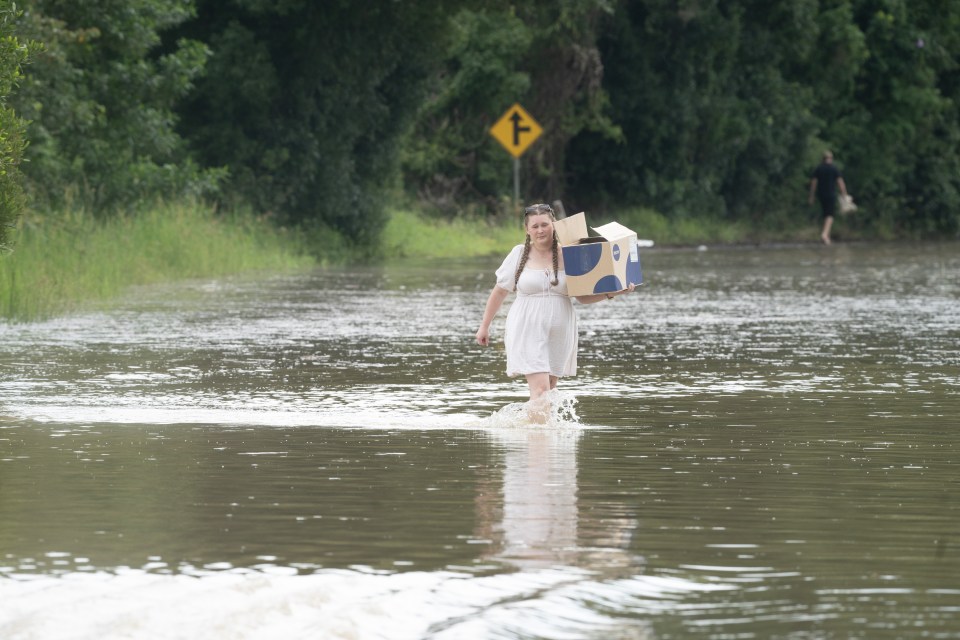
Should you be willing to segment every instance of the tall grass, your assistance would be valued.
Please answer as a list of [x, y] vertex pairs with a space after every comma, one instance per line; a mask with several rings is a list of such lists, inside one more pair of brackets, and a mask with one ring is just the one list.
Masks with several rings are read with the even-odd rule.
[[117, 296], [127, 286], [182, 278], [211, 277], [257, 270], [281, 270], [304, 268], [314, 261], [301, 250], [298, 239], [253, 216], [236, 215], [220, 216], [207, 206], [181, 203], [156, 206], [145, 212], [100, 221], [81, 209], [24, 217], [14, 235], [13, 250], [0, 257], [0, 317], [19, 321], [40, 319], [67, 312], [95, 301]]
[[748, 241], [756, 231], [741, 223], [725, 222], [706, 217], [700, 218], [671, 218], [652, 210], [644, 208], [626, 209], [616, 215], [618, 221], [636, 231], [639, 237], [652, 240], [658, 245], [676, 246], [715, 243], [727, 244]]
[[[523, 241], [523, 230], [518, 219], [502, 219], [495, 222], [466, 216], [445, 221], [438, 221], [407, 210], [394, 210], [384, 230], [382, 242], [383, 254], [389, 258], [465, 257], [506, 253], [515, 245]], [[819, 238], [819, 229], [802, 221], [791, 224], [754, 226], [744, 222], [733, 223], [708, 217], [674, 219], [647, 208], [632, 208], [611, 213], [599, 214], [586, 213], [588, 226], [598, 226], [614, 220], [636, 231], [639, 238], [653, 240], [656, 246], [695, 246], [701, 244], [728, 244], [808, 240], [812, 242]]]
[[[329, 229], [285, 231], [252, 215], [220, 214], [199, 203], [162, 204], [140, 213], [100, 220], [80, 209], [24, 217], [15, 233], [14, 250], [0, 256], [0, 317], [18, 321], [39, 319], [64, 313], [119, 295], [128, 286], [187, 278], [220, 276], [259, 270], [270, 271], [306, 268], [320, 261], [346, 262], [370, 254], [357, 251], [346, 239]], [[403, 207], [391, 211], [381, 237], [379, 257], [390, 259], [423, 258], [451, 258], [505, 254], [524, 239], [520, 221], [514, 218], [495, 221], [467, 216], [441, 221]], [[818, 230], [801, 224], [771, 231], [709, 219], [673, 219], [648, 209], [637, 208], [604, 215], [586, 213], [591, 227], [616, 219], [659, 246], [786, 240], [798, 233], [818, 238]]]
[[508, 252], [512, 247], [523, 241], [523, 231], [519, 220], [508, 220], [497, 223], [477, 218], [455, 218], [448, 221], [436, 221], [406, 210], [393, 210], [390, 215], [381, 240], [382, 255], [387, 258], [447, 258], [481, 256]]

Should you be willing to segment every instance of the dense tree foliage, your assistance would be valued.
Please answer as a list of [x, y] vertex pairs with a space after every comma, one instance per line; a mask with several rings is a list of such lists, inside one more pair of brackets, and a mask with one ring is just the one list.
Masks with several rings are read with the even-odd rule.
[[645, 205], [676, 217], [711, 215], [729, 220], [771, 221], [812, 214], [803, 208], [806, 182], [823, 149], [833, 149], [862, 208], [861, 220], [889, 233], [900, 230], [956, 234], [960, 227], [957, 72], [959, 3], [897, 0], [732, 0], [728, 1], [624, 0], [614, 3], [584, 1], [503, 7], [500, 11], [464, 12], [454, 18], [456, 38], [445, 59], [445, 69], [407, 147], [406, 177], [423, 198], [452, 211], [483, 198], [490, 204], [509, 193], [509, 158], [484, 135], [493, 120], [517, 99], [544, 125], [545, 133], [523, 158], [528, 198], [569, 198], [578, 207]]
[[444, 65], [420, 111], [417, 124], [405, 148], [404, 165], [407, 184], [413, 186], [422, 200], [448, 213], [471, 203], [481, 202], [493, 210], [511, 190], [512, 159], [488, 136], [489, 127], [515, 102], [519, 101], [545, 129], [545, 134], [523, 157], [524, 191], [530, 198], [546, 201], [563, 194], [567, 179], [565, 168], [569, 141], [583, 131], [594, 131], [617, 141], [620, 131], [605, 113], [608, 98], [602, 87], [603, 64], [596, 46], [598, 24], [611, 9], [604, 0], [572, 0], [559, 3], [508, 3], [503, 6], [461, 11], [451, 19], [452, 40], [444, 55]]
[[156, 194], [215, 193], [222, 202], [247, 205], [285, 221], [337, 230], [360, 245], [375, 243], [386, 203], [402, 187], [421, 202], [448, 215], [473, 209], [499, 211], [512, 194], [511, 159], [488, 134], [489, 126], [517, 101], [543, 125], [544, 134], [521, 158], [525, 198], [542, 200], [565, 199], [578, 208], [647, 206], [677, 218], [709, 215], [721, 220], [767, 222], [813, 215], [804, 205], [808, 176], [824, 148], [832, 149], [862, 210], [857, 220], [881, 233], [959, 234], [960, 218], [960, 2], [931, 0], [577, 0], [518, 2], [506, 0], [126, 0], [28, 0], [19, 31], [46, 44], [13, 106], [30, 120], [27, 183], [40, 202], [79, 196], [99, 210]]
[[803, 201], [797, 182], [810, 158], [806, 150], [818, 123], [811, 110], [812, 88], [796, 77], [796, 71], [804, 69], [815, 47], [816, 0], [776, 3], [757, 1], [688, 3], [689, 8], [677, 10], [675, 1], [626, 2], [611, 18], [600, 41], [614, 117], [625, 133], [622, 143], [586, 134], [572, 144], [571, 188], [580, 198], [600, 198], [619, 204], [633, 201], [676, 215], [711, 213], [731, 217], [754, 216], [791, 201]]
[[358, 3], [348, 0], [282, 0], [200, 0], [197, 19], [186, 26], [185, 33], [209, 43], [214, 52], [206, 75], [184, 111], [184, 131], [204, 164], [228, 166], [231, 172], [229, 191], [260, 209], [298, 223], [321, 222], [364, 244], [373, 240], [382, 223], [385, 198], [394, 180], [399, 142], [422, 98], [424, 83], [430, 77], [447, 30], [451, 1], [421, 2], [386, 0]]
[[852, 2], [854, 21], [862, 33], [868, 53], [851, 94], [825, 130], [843, 148], [849, 149], [849, 172], [879, 221], [887, 226], [929, 232], [960, 232], [960, 88], [957, 83], [960, 78], [960, 3], [935, 0], [873, 1]]
[[28, 131], [31, 143], [26, 168], [29, 189], [38, 204], [60, 205], [67, 201], [87, 206], [97, 214], [159, 195], [173, 196], [204, 193], [215, 187], [220, 171], [200, 169], [185, 153], [183, 142], [175, 130], [174, 105], [191, 89], [194, 79], [201, 73], [208, 51], [203, 42], [182, 40], [162, 50], [159, 34], [191, 16], [191, 0], [26, 0], [18, 31], [45, 44], [45, 51], [37, 56], [15, 102], [20, 112], [32, 121]]
[[26, 142], [24, 136], [25, 124], [10, 105], [10, 98], [22, 78], [21, 68], [31, 54], [36, 54], [38, 47], [35, 43], [23, 43], [14, 32], [14, 22], [17, 16], [16, 6], [8, 0], [0, 0], [0, 248], [4, 248], [8, 241], [8, 231], [23, 209], [24, 201], [21, 184], [20, 163]]
[[613, 203], [639, 202], [674, 215], [709, 212], [734, 218], [797, 215], [807, 175], [823, 149], [831, 148], [845, 169], [848, 184], [862, 205], [863, 217], [882, 229], [956, 234], [960, 228], [957, 91], [958, 3], [932, 0], [808, 0], [775, 3], [753, 0], [678, 3], [662, 0], [622, 3], [608, 22], [599, 40], [616, 122], [623, 128], [626, 145], [584, 135], [571, 144], [570, 191], [584, 198], [603, 198]]

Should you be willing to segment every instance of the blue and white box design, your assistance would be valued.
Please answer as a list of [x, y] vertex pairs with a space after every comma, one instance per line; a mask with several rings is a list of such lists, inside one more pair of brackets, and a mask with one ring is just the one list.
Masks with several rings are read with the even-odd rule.
[[614, 221], [593, 229], [600, 237], [588, 237], [585, 214], [581, 213], [556, 221], [555, 225], [563, 254], [569, 296], [613, 293], [627, 289], [630, 284], [639, 285], [643, 283], [636, 232]]

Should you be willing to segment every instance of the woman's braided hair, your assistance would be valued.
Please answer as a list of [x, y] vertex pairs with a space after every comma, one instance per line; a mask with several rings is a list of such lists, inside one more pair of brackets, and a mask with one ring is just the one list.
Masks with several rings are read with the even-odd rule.
[[[525, 208], [524, 213], [524, 228], [526, 228], [528, 218], [533, 215], [549, 214], [551, 221], [557, 221], [552, 206], [545, 204], [535, 204]], [[516, 289], [520, 277], [528, 259], [531, 246], [531, 239], [529, 233], [527, 233], [522, 254], [519, 261], [515, 276], [515, 281], [514, 285]], [[556, 286], [558, 282], [559, 256], [559, 240], [555, 229], [554, 228], [552, 247], [553, 275], [552, 285]]]

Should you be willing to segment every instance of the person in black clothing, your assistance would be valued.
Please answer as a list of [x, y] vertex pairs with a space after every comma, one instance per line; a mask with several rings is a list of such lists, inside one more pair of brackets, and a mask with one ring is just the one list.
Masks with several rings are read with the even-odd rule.
[[837, 205], [837, 187], [843, 196], [847, 195], [846, 186], [840, 171], [833, 163], [833, 154], [829, 150], [824, 152], [821, 162], [813, 172], [810, 183], [809, 202], [812, 206], [815, 197], [820, 201], [823, 219], [823, 226], [821, 234], [821, 239], [824, 244], [830, 245], [830, 233], [834, 218]]

